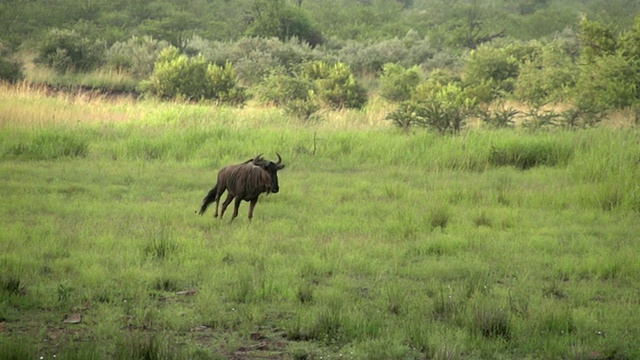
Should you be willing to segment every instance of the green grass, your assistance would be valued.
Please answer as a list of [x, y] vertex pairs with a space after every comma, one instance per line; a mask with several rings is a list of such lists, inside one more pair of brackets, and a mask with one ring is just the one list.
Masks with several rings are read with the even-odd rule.
[[[367, 113], [349, 113], [354, 126], [336, 126], [328, 120], [311, 125], [294, 121], [271, 109], [235, 109], [148, 103], [100, 105], [92, 114], [102, 120], [124, 115], [124, 121], [80, 121], [88, 111], [86, 103], [34, 97], [4, 99], [0, 120], [0, 357], [103, 359], [175, 358], [395, 359], [560, 358], [576, 359], [639, 358], [640, 322], [638, 244], [640, 203], [638, 129], [596, 129], [568, 132], [470, 131], [459, 137], [442, 137], [420, 131], [408, 135], [383, 126], [365, 127]], [[221, 166], [245, 160], [260, 153], [272, 159], [278, 151], [287, 167], [280, 174], [281, 193], [261, 197], [251, 223], [246, 218], [249, 204], [243, 203], [235, 222], [194, 214]], [[36, 108], [65, 109], [65, 120], [46, 121], [50, 113]], [[63, 322], [77, 314], [83, 315], [80, 323]], [[509, 156], [496, 160], [496, 148]]]

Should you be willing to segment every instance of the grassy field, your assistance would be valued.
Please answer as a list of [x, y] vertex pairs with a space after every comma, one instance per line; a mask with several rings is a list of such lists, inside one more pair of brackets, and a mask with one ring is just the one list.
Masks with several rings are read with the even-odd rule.
[[[471, 130], [458, 137], [441, 137], [420, 130], [408, 135], [387, 126], [383, 105], [373, 103], [367, 110], [324, 114], [323, 120], [307, 124], [284, 117], [277, 109], [250, 107], [240, 109], [101, 98], [80, 94], [49, 96], [42, 91], [2, 87], [0, 94], [0, 358], [24, 359], [189, 359], [640, 359], [640, 234], [640, 131], [635, 128], [537, 132]], [[221, 167], [262, 153], [272, 160], [279, 151], [287, 168], [279, 173], [281, 193], [261, 197], [251, 223], [246, 219], [248, 204], [243, 203], [236, 221], [214, 219], [211, 211], [200, 217], [195, 213]]]

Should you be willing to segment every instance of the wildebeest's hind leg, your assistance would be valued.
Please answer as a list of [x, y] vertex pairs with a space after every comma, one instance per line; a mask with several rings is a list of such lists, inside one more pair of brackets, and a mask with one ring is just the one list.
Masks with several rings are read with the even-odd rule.
[[[217, 189], [215, 197], [215, 212], [214, 217], [218, 217], [218, 208], [220, 199], [222, 195], [226, 190], [226, 187], [224, 186], [219, 186], [221, 187], [216, 186]], [[221, 212], [224, 213], [224, 210]], [[228, 196], [230, 195], [229, 193]]]
[[256, 204], [258, 200], [257, 198], [250, 201], [250, 205], [248, 214], [248, 218], [250, 221], [253, 217], [253, 211]]
[[222, 218], [228, 206], [234, 197], [231, 193], [228, 193], [226, 198], [222, 205], [220, 216], [220, 218]]
[[242, 200], [242, 198], [238, 196], [238, 197], [235, 198], [234, 206], [234, 210], [233, 215], [231, 221], [237, 217], [240, 204]]

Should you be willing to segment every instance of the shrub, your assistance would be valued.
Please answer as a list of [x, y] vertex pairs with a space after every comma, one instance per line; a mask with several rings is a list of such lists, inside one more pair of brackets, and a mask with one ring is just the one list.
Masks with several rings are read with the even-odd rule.
[[400, 65], [389, 63], [383, 66], [382, 74], [380, 77], [380, 88], [381, 96], [392, 101], [406, 101], [410, 99], [412, 93], [420, 81], [420, 75], [419, 70], [416, 66], [406, 69]]
[[210, 99], [225, 103], [240, 104], [245, 102], [245, 89], [237, 85], [237, 78], [235, 70], [231, 63], [227, 63], [223, 66], [209, 63], [200, 55], [191, 58], [179, 52], [176, 47], [169, 47], [162, 51], [156, 63], [154, 72], [149, 80], [141, 84], [142, 89], [145, 93], [163, 98], [182, 99], [196, 101], [206, 99]]
[[152, 74], [155, 62], [159, 56], [162, 50], [170, 46], [168, 42], [156, 40], [149, 36], [138, 37], [134, 36], [127, 41], [114, 43], [106, 52], [106, 61], [108, 66], [115, 69], [123, 69], [127, 71], [136, 78], [146, 78]]
[[310, 78], [296, 76], [288, 73], [282, 68], [278, 68], [265, 78], [258, 88], [258, 95], [261, 101], [268, 102], [284, 107], [285, 113], [301, 119], [308, 120], [321, 109], [321, 102], [315, 94], [316, 86]]
[[289, 101], [285, 106], [285, 113], [303, 120], [309, 120], [314, 117], [317, 112], [321, 110], [321, 105], [315, 96], [310, 96], [307, 100], [299, 99]]
[[560, 113], [558, 117], [557, 124], [562, 127], [568, 129], [573, 129], [593, 127], [602, 121], [606, 113], [598, 111], [589, 107], [585, 108], [575, 105], [570, 108]]
[[505, 106], [504, 102], [500, 102], [496, 108], [492, 110], [488, 108], [484, 109], [479, 109], [477, 113], [485, 126], [496, 129], [499, 128], [506, 128], [513, 127], [515, 117], [521, 112], [513, 108]]
[[232, 104], [243, 104], [246, 100], [245, 88], [241, 87], [237, 85], [237, 77], [235, 69], [231, 63], [227, 62], [224, 66], [220, 66], [213, 64], [208, 64], [206, 75], [206, 79], [209, 85], [209, 91], [206, 98], [215, 99], [221, 102]]
[[104, 44], [99, 41], [93, 41], [80, 35], [72, 30], [51, 29], [46, 35], [39, 45], [36, 61], [52, 68], [59, 73], [65, 73], [69, 71], [84, 72], [95, 69], [102, 64], [104, 56]]
[[385, 119], [392, 121], [394, 125], [406, 131], [410, 130], [410, 127], [419, 125], [421, 122], [417, 110], [417, 104], [410, 101], [406, 101], [399, 104], [398, 108], [386, 115]]
[[475, 99], [468, 98], [461, 87], [455, 84], [448, 84], [438, 88], [422, 91], [421, 86], [419, 86], [411, 101], [401, 103], [398, 109], [387, 115], [386, 119], [393, 121], [395, 125], [405, 128], [412, 126], [419, 126], [428, 128], [442, 134], [452, 133], [453, 134], [460, 132], [465, 126], [467, 118], [476, 112], [476, 107]]
[[315, 87], [311, 79], [303, 77], [298, 77], [287, 73], [285, 69], [281, 68], [277, 68], [263, 80], [259, 87], [258, 91], [260, 100], [278, 105], [283, 105], [296, 100], [306, 100], [309, 96], [310, 92], [314, 91]]
[[304, 73], [307, 78], [311, 79], [317, 88], [317, 94], [320, 99], [329, 106], [335, 108], [360, 108], [365, 105], [367, 99], [366, 90], [356, 81], [355, 77], [348, 66], [343, 63], [338, 63], [331, 65], [323, 61], [316, 61], [306, 64]]
[[560, 114], [553, 109], [548, 109], [544, 108], [544, 104], [535, 104], [530, 110], [525, 113], [525, 119], [523, 123], [523, 127], [532, 130], [538, 130], [547, 128], [552, 127], [558, 125], [558, 119], [560, 118]]

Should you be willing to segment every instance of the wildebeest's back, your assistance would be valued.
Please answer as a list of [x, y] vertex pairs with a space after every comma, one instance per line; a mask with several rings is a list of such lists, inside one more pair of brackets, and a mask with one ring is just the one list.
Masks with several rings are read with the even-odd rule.
[[250, 163], [246, 163], [232, 169], [227, 183], [229, 191], [233, 194], [240, 197], [244, 200], [248, 201], [257, 198], [262, 192], [269, 192], [271, 180], [269, 174], [260, 167]]

